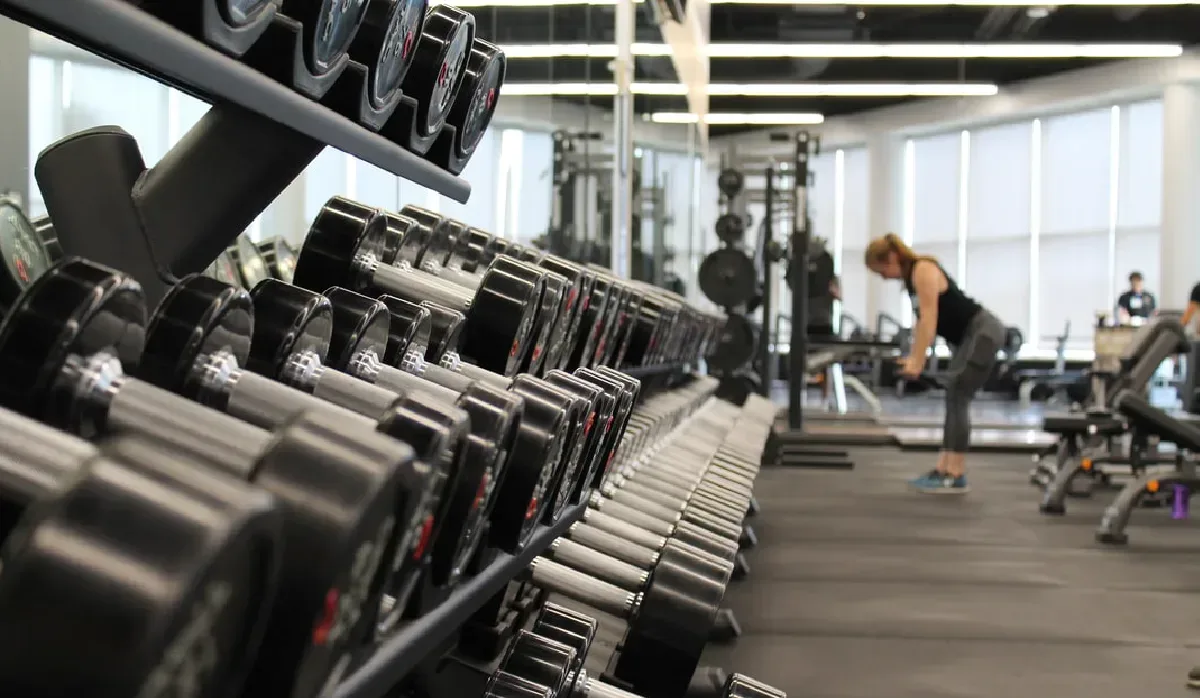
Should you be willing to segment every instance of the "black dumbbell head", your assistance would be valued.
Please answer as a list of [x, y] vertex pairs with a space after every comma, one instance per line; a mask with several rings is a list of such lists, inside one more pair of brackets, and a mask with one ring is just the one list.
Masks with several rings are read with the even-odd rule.
[[582, 667], [600, 626], [596, 619], [555, 603], [548, 602], [540, 610], [530, 630], [534, 634], [557, 642], [571, 648], [575, 653], [576, 660], [575, 671]]
[[427, 307], [388, 295], [383, 295], [378, 298], [387, 308], [390, 314], [388, 343], [383, 357], [386, 364], [396, 366], [410, 352], [416, 352], [424, 356], [431, 342], [432, 325], [431, 310]]
[[332, 308], [328, 299], [317, 293], [273, 279], [266, 279], [250, 292], [254, 307], [254, 329], [247, 368], [264, 376], [275, 377], [281, 374], [290, 358], [297, 353], [312, 352], [323, 361], [328, 354], [333, 324]]
[[293, 282], [297, 286], [319, 293], [331, 287], [340, 286], [356, 291], [365, 290], [354, 285], [356, 275], [356, 262], [361, 259], [379, 262], [385, 257], [384, 241], [388, 237], [387, 222], [375, 209], [336, 195], [326, 202], [313, 221], [297, 260]]
[[143, 350], [146, 324], [146, 303], [143, 291], [133, 278], [113, 269], [74, 257], [66, 257], [34, 281], [15, 301], [0, 329], [0, 405], [29, 416], [76, 432], [78, 415], [71, 414], [74, 400], [68, 394], [58, 395], [57, 379], [71, 357], [86, 357], [101, 351], [109, 352], [125, 367], [136, 366]]
[[475, 35], [475, 17], [453, 6], [441, 5], [429, 8], [413, 58], [413, 63], [402, 85], [403, 92], [417, 101], [416, 128], [419, 136], [426, 137], [436, 135], [445, 123], [462, 82], [461, 78]]
[[254, 324], [254, 308], [249, 294], [245, 290], [208, 277], [194, 274], [186, 277], [170, 288], [153, 315], [147, 332], [145, 347], [138, 373], [139, 377], [159, 387], [195, 399], [201, 394], [194, 368], [203, 358], [217, 352], [226, 352], [234, 358], [238, 366], [245, 366], [249, 357]]
[[553, 696], [569, 695], [576, 664], [576, 651], [569, 646], [522, 629], [516, 635], [500, 665], [502, 671], [512, 674], [550, 688]]
[[457, 352], [461, 349], [464, 325], [466, 320], [465, 316], [460, 312], [430, 301], [422, 301], [419, 306], [428, 311], [430, 322], [430, 335], [426, 351], [426, 358], [431, 361], [439, 361], [449, 352]]
[[492, 43], [476, 38], [465, 69], [461, 89], [446, 123], [457, 128], [457, 137], [454, 145], [457, 157], [464, 159], [470, 158], [491, 122], [506, 73], [506, 57], [502, 50]]
[[528, 680], [502, 672], [498, 672], [490, 678], [482, 698], [562, 698], [557, 694], [552, 694], [551, 689]]
[[332, 325], [327, 364], [339, 370], [345, 370], [349, 363], [364, 352], [371, 352], [382, 360], [388, 344], [390, 335], [390, 314], [387, 306], [382, 302], [342, 288], [330, 288], [323, 294], [330, 302], [332, 310]]

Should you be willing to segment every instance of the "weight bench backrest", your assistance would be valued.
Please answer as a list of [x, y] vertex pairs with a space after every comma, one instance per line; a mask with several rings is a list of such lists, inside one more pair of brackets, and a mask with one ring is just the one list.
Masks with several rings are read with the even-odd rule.
[[1189, 350], [1189, 342], [1182, 326], [1175, 318], [1156, 318], [1135, 333], [1122, 356], [1122, 372], [1116, 379], [1113, 387], [1108, 394], [1110, 398], [1109, 407], [1114, 406], [1113, 400], [1124, 390], [1143, 392], [1164, 360]]
[[1120, 391], [1114, 401], [1117, 410], [1128, 418], [1133, 425], [1149, 434], [1155, 435], [1183, 449], [1200, 452], [1200, 428], [1174, 418], [1164, 411], [1152, 405], [1141, 395], [1129, 390]]

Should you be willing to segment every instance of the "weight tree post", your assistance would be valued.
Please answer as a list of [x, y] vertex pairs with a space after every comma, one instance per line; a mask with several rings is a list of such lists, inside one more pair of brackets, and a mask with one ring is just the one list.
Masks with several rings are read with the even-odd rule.
[[794, 165], [794, 200], [793, 229], [789, 245], [791, 269], [794, 275], [792, 281], [792, 318], [789, 348], [789, 382], [788, 421], [790, 429], [799, 432], [803, 427], [803, 396], [806, 385], [807, 357], [807, 340], [808, 248], [810, 236], [808, 214], [808, 191], [810, 134], [804, 130], [796, 134]]
[[773, 284], [775, 263], [770, 253], [773, 243], [773, 208], [775, 204], [775, 182], [776, 172], [773, 165], [768, 165], [765, 172], [765, 184], [763, 234], [762, 248], [760, 252], [763, 263], [763, 273], [764, 279], [761, 308], [762, 318], [759, 352], [762, 375], [762, 383], [761, 394], [769, 399], [776, 372], [771, 347], [774, 331]]
[[[807, 333], [810, 223], [808, 212], [809, 160], [811, 153], [812, 137], [807, 131], [801, 131], [795, 135], [795, 152], [793, 164], [794, 196], [793, 226], [789, 242], [789, 262], [793, 275], [791, 280], [792, 296], [792, 318], [789, 353], [789, 370], [788, 429], [772, 433], [775, 461], [780, 466], [815, 469], [853, 469], [853, 464], [844, 450], [816, 449], [807, 443], [803, 428], [803, 397], [806, 384], [808, 339]], [[774, 184], [768, 175], [767, 189], [768, 203], [773, 199]], [[768, 219], [774, 214], [769, 203], [766, 212]]]

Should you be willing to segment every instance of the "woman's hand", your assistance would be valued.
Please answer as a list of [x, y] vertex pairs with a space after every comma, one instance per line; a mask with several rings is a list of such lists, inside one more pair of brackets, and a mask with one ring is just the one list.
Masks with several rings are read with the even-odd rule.
[[898, 373], [903, 377], [909, 379], [915, 379], [919, 377], [923, 370], [925, 362], [921, 357], [911, 355], [897, 359]]

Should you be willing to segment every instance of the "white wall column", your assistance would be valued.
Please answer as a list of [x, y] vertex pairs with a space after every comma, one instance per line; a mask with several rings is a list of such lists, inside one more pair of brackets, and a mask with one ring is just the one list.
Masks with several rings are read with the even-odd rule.
[[1165, 308], [1184, 308], [1193, 285], [1200, 281], [1200, 86], [1190, 83], [1175, 83], [1165, 87], [1163, 94], [1163, 183], [1160, 305]]
[[[869, 226], [868, 239], [873, 239], [889, 232], [900, 232], [902, 220], [903, 141], [891, 134], [880, 133], [867, 140], [869, 195], [866, 202], [845, 202], [846, 206], [867, 206]], [[862, 320], [873, 328], [878, 312], [887, 312], [899, 318], [902, 305], [902, 299], [893, 283], [885, 282], [874, 274], [868, 274], [867, 316]], [[845, 264], [861, 264], [863, 260], [847, 259]]]

